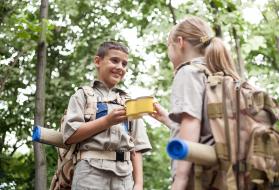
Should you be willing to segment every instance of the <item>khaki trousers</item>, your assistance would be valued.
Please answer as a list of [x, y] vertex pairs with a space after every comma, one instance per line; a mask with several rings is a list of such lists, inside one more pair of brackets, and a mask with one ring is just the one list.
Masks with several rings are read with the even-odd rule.
[[92, 166], [85, 160], [80, 160], [77, 164], [75, 170], [73, 178], [72, 186], [72, 190], [132, 190], [133, 188], [133, 183], [134, 185], [132, 174], [131, 174], [127, 176], [118, 176], [111, 171], [109, 171], [98, 169]]

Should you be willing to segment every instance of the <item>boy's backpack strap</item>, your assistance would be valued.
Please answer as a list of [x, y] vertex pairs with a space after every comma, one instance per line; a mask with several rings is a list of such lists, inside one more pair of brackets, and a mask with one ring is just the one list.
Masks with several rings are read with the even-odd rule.
[[69, 146], [70, 148], [68, 149], [58, 148], [58, 157], [57, 168], [55, 173], [52, 179], [49, 190], [68, 189], [72, 188], [71, 187], [74, 170], [74, 169], [76, 162], [76, 154], [77, 146], [79, 145], [73, 144]]
[[[117, 93], [116, 98], [117, 103], [121, 105], [125, 106], [125, 102], [130, 99], [132, 99], [125, 93]], [[129, 134], [130, 136], [132, 132], [132, 130], [133, 122], [131, 120], [127, 120], [129, 121], [125, 122], [126, 128], [127, 126], [127, 131]]]
[[117, 93], [116, 96], [116, 102], [120, 105], [124, 106], [126, 101], [126, 100], [131, 99], [125, 94], [121, 93]]
[[90, 120], [95, 119], [97, 110], [97, 98], [92, 87], [88, 86], [81, 86], [83, 87], [79, 87], [84, 90], [83, 91], [86, 99], [86, 104], [84, 112], [85, 121], [89, 121]]

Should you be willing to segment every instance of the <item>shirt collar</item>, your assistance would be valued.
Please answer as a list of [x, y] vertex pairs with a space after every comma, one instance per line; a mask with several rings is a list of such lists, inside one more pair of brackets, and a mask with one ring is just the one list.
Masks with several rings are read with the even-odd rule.
[[186, 65], [197, 64], [205, 64], [205, 58], [203, 57], [198, 57], [191, 60], [187, 61], [186, 61], [182, 63], [175, 69], [174, 73], [176, 74], [178, 71], [179, 70], [184, 66]]
[[114, 87], [110, 89], [103, 83], [105, 82], [96, 79], [94, 81], [93, 79], [92, 86], [94, 88], [102, 88], [108, 91], [110, 91], [110, 90], [120, 94], [120, 95], [124, 95], [127, 96], [127, 93], [124, 91], [118, 88]]

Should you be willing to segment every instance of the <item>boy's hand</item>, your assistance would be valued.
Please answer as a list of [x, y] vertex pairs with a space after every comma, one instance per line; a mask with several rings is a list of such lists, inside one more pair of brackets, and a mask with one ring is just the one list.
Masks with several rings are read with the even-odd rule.
[[110, 112], [106, 117], [107, 125], [110, 126], [118, 124], [125, 121], [127, 119], [126, 112], [124, 108], [117, 108], [119, 109], [115, 109]]
[[155, 112], [151, 114], [150, 115], [157, 120], [162, 123], [169, 127], [170, 127], [171, 121], [168, 116], [168, 114], [169, 114], [167, 110], [158, 103], [154, 103]]

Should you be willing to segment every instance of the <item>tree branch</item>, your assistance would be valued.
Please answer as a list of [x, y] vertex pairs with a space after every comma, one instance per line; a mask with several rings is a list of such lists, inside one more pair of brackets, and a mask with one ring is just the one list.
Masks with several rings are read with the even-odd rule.
[[2, 154], [5, 140], [6, 136], [6, 132], [5, 132], [1, 135], [0, 142], [0, 156]]
[[177, 23], [177, 21], [174, 9], [171, 3], [173, 1], [170, 0], [168, 4], [168, 7], [171, 13], [172, 18], [173, 22], [173, 25], [176, 25]]
[[6, 81], [9, 76], [10, 71], [9, 73], [9, 71], [10, 69], [11, 68], [15, 66], [16, 66], [16, 65], [18, 62], [19, 58], [22, 54], [21, 50], [17, 55], [13, 60], [14, 61], [12, 61], [8, 64], [10, 68], [7, 70], [5, 74], [4, 74], [2, 78], [0, 78], [0, 94], [4, 89], [4, 88]]
[[17, 146], [18, 142], [20, 142], [20, 140], [16, 140], [18, 141], [13, 145], [13, 150], [10, 154], [9, 156], [12, 157], [18, 148], [19, 148], [25, 144], [24, 142], [20, 143], [21, 144]]
[[232, 27], [233, 39], [234, 37], [235, 44], [235, 48], [237, 56], [237, 60], [238, 72], [242, 79], [244, 79], [244, 63], [243, 59], [241, 55], [241, 49], [238, 34], [237, 36], [237, 32], [235, 28], [236, 27]]

